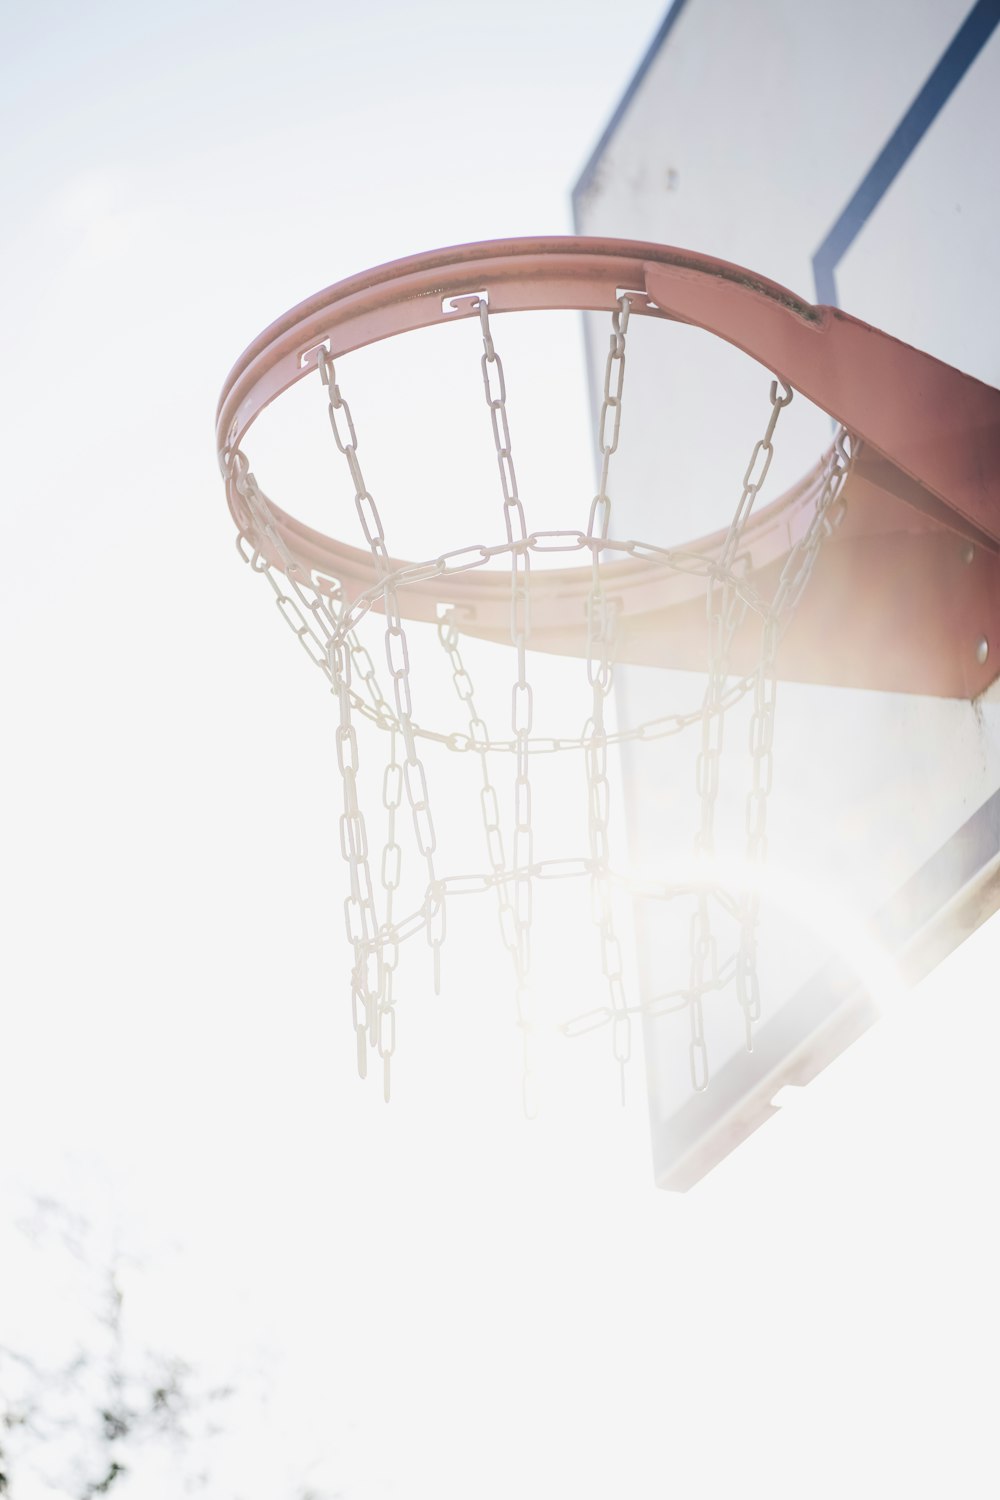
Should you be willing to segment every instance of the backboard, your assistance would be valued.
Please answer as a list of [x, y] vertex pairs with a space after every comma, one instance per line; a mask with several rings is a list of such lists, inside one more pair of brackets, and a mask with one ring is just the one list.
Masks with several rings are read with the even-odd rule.
[[[808, 301], [841, 308], [993, 386], [1000, 385], [1000, 345], [994, 280], [1000, 177], [994, 143], [1000, 118], [1000, 7], [995, 0], [885, 0], [875, 7], [847, 0], [833, 12], [793, 0], [676, 0], [573, 192], [576, 233], [635, 237], [727, 259], [790, 287]], [[807, 1082], [870, 1023], [885, 1000], [930, 968], [1000, 905], [1000, 683], [974, 701], [782, 682], [778, 694], [775, 777], [759, 952], [763, 1018], [748, 1054], [734, 1005], [711, 1016], [712, 1086], [696, 1093], [688, 1076], [682, 1017], [646, 1018], [644, 1033], [656, 1178], [664, 1187], [687, 1188], [773, 1113], [782, 1086]], [[672, 544], [701, 537], [728, 522], [750, 452], [766, 420], [767, 381], [749, 361], [692, 328], [651, 329], [633, 320], [614, 490], [614, 529]], [[625, 775], [632, 865], [659, 874], [692, 846], [696, 808], [690, 758], [650, 757], [640, 743], [627, 749]], [[828, 417], [797, 398], [783, 419], [765, 502], [807, 472], [831, 437]], [[635, 912], [643, 999], [666, 990], [686, 938], [639, 901]], [[690, 674], [627, 666], [616, 673], [619, 705], [629, 718], [663, 713], [692, 693]], [[744, 744], [737, 744], [727, 768], [734, 857], [739, 850]], [[606, 319], [585, 316], [595, 410], [606, 353]], [[967, 650], [1000, 656], [1000, 644], [972, 634]]]

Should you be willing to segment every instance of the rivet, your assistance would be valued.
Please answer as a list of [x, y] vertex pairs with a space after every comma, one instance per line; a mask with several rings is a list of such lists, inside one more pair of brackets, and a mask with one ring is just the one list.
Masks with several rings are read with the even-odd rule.
[[989, 645], [986, 637], [981, 637], [978, 642], [976, 648], [976, 660], [979, 665], [984, 665], [987, 660], [989, 652]]
[[961, 552], [961, 559], [964, 564], [968, 565], [972, 563], [975, 556], [975, 548], [971, 542], [965, 542], [962, 547]]

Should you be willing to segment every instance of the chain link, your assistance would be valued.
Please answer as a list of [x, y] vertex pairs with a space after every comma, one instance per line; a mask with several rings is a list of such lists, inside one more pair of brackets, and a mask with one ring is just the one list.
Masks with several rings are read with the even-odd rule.
[[[328, 417], [336, 444], [346, 462], [355, 491], [355, 507], [382, 586], [382, 602], [386, 622], [385, 653], [392, 684], [397, 721], [404, 745], [403, 779], [418, 848], [426, 863], [429, 893], [437, 890], [434, 855], [436, 839], [425, 771], [413, 729], [408, 642], [399, 607], [397, 587], [390, 565], [382, 522], [375, 500], [367, 489], [358, 457], [356, 431], [350, 408], [336, 381], [335, 367], [322, 346], [316, 357], [321, 380], [328, 393]], [[446, 924], [444, 902], [431, 895], [427, 903], [426, 938], [432, 950], [435, 994], [440, 992], [440, 955]]]
[[[507, 888], [508, 876], [498, 794], [490, 775], [489, 754], [491, 744], [486, 726], [476, 707], [473, 682], [464, 664], [459, 645], [459, 636], [454, 609], [442, 612], [438, 625], [438, 639], [452, 666], [452, 680], [458, 697], [466, 704], [470, 725], [469, 743], [479, 754], [482, 780], [480, 807], [486, 852], [490, 867], [490, 875], [466, 877], [462, 894], [474, 889], [496, 889], [499, 927], [502, 941], [511, 957], [517, 984], [521, 988], [521, 946], [514, 911]], [[450, 892], [456, 888], [453, 879], [445, 882]]]
[[592, 877], [592, 906], [600, 940], [602, 973], [608, 990], [614, 1058], [618, 1064], [622, 1104], [625, 1100], [625, 1069], [631, 1055], [631, 1021], [625, 997], [621, 944], [616, 934], [610, 875], [609, 827], [610, 803], [605, 706], [612, 684], [616, 609], [604, 590], [600, 570], [601, 546], [608, 536], [612, 504], [607, 490], [610, 460], [619, 443], [627, 334], [631, 305], [627, 295], [623, 295], [614, 311], [597, 432], [601, 466], [598, 491], [591, 504], [586, 535], [591, 547], [591, 583], [587, 603], [587, 677], [592, 696], [590, 717], [583, 729], [588, 799], [588, 838], [594, 870]]
[[531, 1117], [537, 1109], [537, 1080], [534, 1053], [536, 1020], [529, 981], [531, 962], [533, 832], [529, 758], [533, 711], [533, 689], [528, 680], [526, 654], [531, 628], [530, 553], [525, 515], [519, 492], [512, 455], [503, 363], [495, 348], [490, 324], [488, 297], [484, 294], [477, 300], [483, 346], [481, 369], [485, 396], [490, 415], [503, 501], [503, 515], [511, 563], [510, 636], [516, 655], [516, 676], [511, 695], [511, 727], [514, 744], [515, 777], [513, 790], [514, 818], [511, 862], [514, 874], [512, 955], [515, 965], [518, 1021], [522, 1029], [523, 1051], [522, 1099], [525, 1113]]
[[[383, 890], [384, 926], [386, 931], [392, 931], [394, 898], [400, 884], [403, 851], [396, 839], [396, 816], [402, 800], [403, 772], [398, 757], [398, 731], [395, 727], [390, 731], [389, 756], [383, 776], [382, 801], [386, 822], [386, 837], [381, 856], [380, 881]], [[370, 1038], [383, 1063], [383, 1098], [389, 1103], [391, 1061], [395, 1046], [396, 1029], [394, 1003], [394, 975], [398, 960], [398, 945], [391, 943], [387, 945], [383, 937], [381, 950], [383, 978], [377, 1016], [377, 1028]]]
[[[731, 585], [732, 567], [756, 498], [768, 474], [773, 455], [773, 438], [779, 416], [792, 399], [792, 391], [785, 383], [774, 380], [769, 387], [770, 410], [765, 432], [756, 443], [744, 473], [742, 491], [718, 560], [718, 574], [709, 579], [706, 595], [708, 651], [708, 676], [701, 723], [701, 744], [696, 763], [696, 787], [700, 802], [700, 828], [695, 842], [699, 858], [709, 862], [714, 854], [715, 818], [726, 717], [723, 709], [732, 643], [744, 623], [748, 609], [743, 598]], [[704, 1028], [703, 993], [714, 986], [718, 962], [718, 947], [705, 897], [699, 900], [691, 928], [690, 1020], [689, 1063], [692, 1087], [700, 1091], [708, 1085], [709, 1075], [708, 1052]], [[741, 958], [737, 966], [737, 986], [742, 1005], [743, 990], [748, 981], [756, 991], [756, 964], [748, 924], [741, 925]], [[744, 1005], [747, 1042], [750, 1046], [751, 1010]], [[753, 956], [752, 979], [748, 977], [751, 952]]]
[[[759, 869], [766, 857], [768, 800], [773, 786], [773, 748], [777, 686], [776, 655], [780, 639], [815, 568], [822, 544], [842, 523], [846, 509], [843, 492], [852, 462], [851, 439], [846, 430], [840, 427], [831, 451], [819, 499], [807, 531], [786, 557], [769, 615], [763, 625], [761, 652], [754, 681], [753, 710], [748, 732], [752, 777], [746, 805], [747, 862], [751, 869]], [[740, 922], [740, 941], [735, 978], [737, 998], [743, 1013], [747, 1050], [752, 1050], [751, 1026], [760, 1018], [761, 1009], [757, 962], [757, 933], [760, 898], [758, 890], [751, 884], [742, 895]]]

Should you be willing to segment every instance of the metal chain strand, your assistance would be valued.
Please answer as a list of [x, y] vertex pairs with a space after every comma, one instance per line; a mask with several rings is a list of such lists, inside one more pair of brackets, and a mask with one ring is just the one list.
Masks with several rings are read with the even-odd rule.
[[[744, 473], [742, 491], [718, 561], [718, 575], [710, 578], [706, 593], [708, 652], [708, 676], [701, 722], [701, 746], [696, 762], [696, 786], [700, 801], [700, 826], [695, 847], [700, 858], [710, 861], [714, 854], [715, 814], [725, 727], [724, 703], [729, 673], [729, 660], [733, 642], [746, 617], [747, 607], [743, 597], [731, 586], [732, 567], [756, 498], [767, 476], [773, 456], [773, 438], [780, 412], [792, 401], [792, 390], [786, 383], [773, 380], [769, 389], [770, 410], [765, 432], [756, 443]], [[689, 1061], [692, 1086], [701, 1092], [709, 1081], [708, 1053], [704, 1030], [703, 993], [715, 985], [718, 966], [718, 949], [707, 898], [701, 897], [691, 924], [690, 1019]], [[746, 963], [742, 960], [737, 971], [738, 988], [746, 976]], [[742, 927], [741, 944], [750, 953], [746, 928]], [[744, 1008], [748, 1028], [750, 1012]]]
[[[761, 652], [754, 684], [754, 706], [749, 728], [752, 779], [746, 805], [747, 864], [752, 869], [760, 867], [766, 857], [768, 800], [772, 788], [775, 709], [777, 688], [776, 657], [778, 643], [813, 572], [823, 543], [843, 521], [846, 508], [843, 493], [852, 462], [851, 441], [846, 429], [840, 428], [833, 446], [817, 506], [807, 530], [789, 554], [782, 569], [771, 612], [763, 627]], [[752, 1050], [752, 1026], [760, 1017], [760, 997], [756, 958], [760, 892], [751, 885], [741, 896], [740, 941], [736, 972], [736, 994], [744, 1015], [747, 1051]]]
[[625, 1069], [631, 1054], [631, 1021], [625, 996], [621, 945], [615, 931], [610, 872], [609, 827], [610, 807], [605, 706], [612, 684], [612, 663], [615, 629], [615, 609], [604, 591], [600, 568], [600, 543], [607, 539], [612, 505], [607, 490], [610, 460], [619, 442], [627, 331], [632, 303], [624, 294], [614, 310], [597, 436], [601, 460], [600, 485], [590, 507], [587, 535], [591, 545], [591, 581], [587, 604], [587, 677], [591, 690], [591, 712], [583, 731], [588, 802], [588, 834], [592, 866], [592, 908], [600, 939], [602, 971], [608, 989], [614, 1056], [618, 1064], [622, 1104], [625, 1100]]
[[354, 964], [352, 972], [352, 1017], [356, 1035], [358, 1072], [361, 1077], [366, 1077], [369, 1037], [377, 1039], [379, 1007], [383, 996], [384, 970], [380, 925], [376, 914], [368, 853], [367, 828], [359, 805], [357, 778], [359, 762], [357, 741], [351, 718], [350, 692], [351, 672], [351, 654], [341, 645], [331, 647], [331, 662], [339, 705], [339, 721], [336, 738], [338, 768], [341, 776], [344, 809], [340, 822], [342, 855], [349, 868], [350, 894], [344, 904], [347, 935], [354, 948]]
[[[385, 975], [369, 864], [367, 832], [357, 793], [358, 746], [351, 716], [351, 651], [336, 640], [341, 621], [335, 607], [335, 596], [325, 597], [308, 582], [300, 564], [291, 555], [274, 523], [269, 506], [252, 475], [244, 455], [234, 454], [235, 483], [255, 525], [254, 551], [248, 560], [255, 571], [263, 572], [274, 592], [280, 612], [315, 664], [323, 670], [337, 695], [339, 707], [336, 751], [343, 791], [343, 812], [340, 819], [340, 850], [349, 867], [350, 893], [344, 903], [346, 932], [354, 954], [352, 970], [352, 1013], [356, 1036], [359, 1075], [366, 1076], [369, 1032], [373, 1043], [379, 1039], [378, 1016]], [[261, 542], [267, 542], [285, 571], [281, 582], [275, 577], [272, 564], [260, 549]], [[284, 592], [289, 585], [296, 599]]]
[[[238, 547], [245, 539], [254, 548], [248, 560], [255, 571], [263, 573], [274, 592], [280, 613], [314, 663], [330, 677], [328, 658], [329, 646], [340, 626], [340, 614], [336, 607], [340, 591], [327, 597], [320, 593], [307, 573], [289, 551], [274, 521], [270, 508], [251, 471], [245, 455], [238, 450], [232, 456], [234, 483], [253, 523], [254, 533], [252, 539], [241, 531], [237, 538]], [[274, 576], [272, 562], [261, 548], [266, 543], [280, 565], [283, 575], [280, 580]]]
[[[398, 730], [394, 727], [390, 733], [390, 751], [383, 778], [382, 801], [386, 819], [386, 840], [381, 854], [380, 879], [383, 890], [384, 924], [382, 934], [392, 931], [394, 898], [400, 883], [402, 856], [401, 848], [396, 839], [396, 816], [402, 800], [403, 774], [398, 758]], [[391, 1060], [395, 1047], [394, 973], [398, 962], [398, 945], [386, 943], [383, 935], [381, 949], [383, 980], [377, 1014], [377, 1028], [371, 1038], [383, 1062], [383, 1097], [387, 1104], [390, 1098], [390, 1074]]]
[[396, 715], [404, 746], [403, 779], [418, 848], [427, 866], [426, 936], [433, 953], [433, 978], [435, 994], [440, 992], [440, 952], [447, 926], [444, 899], [436, 875], [434, 858], [436, 840], [426, 775], [413, 730], [408, 643], [399, 607], [396, 581], [390, 567], [383, 526], [375, 500], [367, 489], [357, 454], [356, 430], [350, 408], [336, 381], [334, 365], [322, 346], [317, 355], [318, 370], [328, 393], [328, 415], [334, 439], [347, 464], [355, 492], [355, 507], [382, 586], [382, 603], [386, 621], [385, 655], [393, 687]]
[[[254, 571], [263, 575], [275, 594], [279, 612], [312, 661], [322, 671], [336, 692], [329, 654], [332, 641], [346, 641], [355, 671], [362, 680], [371, 702], [367, 704], [352, 688], [349, 694], [352, 710], [374, 721], [382, 730], [398, 726], [378, 682], [371, 657], [353, 628], [346, 628], [341, 587], [335, 579], [323, 578], [321, 588], [289, 552], [275, 524], [267, 500], [247, 466], [245, 456], [237, 451], [234, 457], [235, 485], [246, 503], [254, 531], [240, 529], [235, 540], [241, 557]], [[262, 541], [269, 541], [284, 570], [284, 576], [276, 579], [274, 566], [261, 549]], [[443, 742], [450, 738], [414, 727], [414, 733]], [[311, 622], [294, 605], [285, 590], [290, 586]], [[656, 736], [662, 731], [651, 725], [648, 732]]]
[[478, 306], [483, 344], [481, 368], [485, 396], [490, 415], [503, 500], [503, 515], [511, 562], [510, 638], [516, 654], [516, 680], [512, 689], [511, 728], [514, 739], [515, 774], [514, 785], [514, 827], [511, 856], [514, 877], [513, 923], [516, 939], [515, 962], [518, 1021], [522, 1028], [523, 1050], [522, 1100], [526, 1116], [532, 1117], [537, 1109], [537, 1081], [534, 1055], [535, 1025], [529, 982], [531, 955], [533, 834], [529, 758], [533, 711], [533, 689], [527, 678], [526, 652], [530, 634], [530, 554], [524, 509], [520, 499], [512, 454], [503, 363], [495, 348], [490, 324], [488, 297], [481, 295]]
[[[466, 878], [486, 880], [496, 890], [499, 926], [502, 941], [511, 957], [516, 983], [520, 983], [521, 946], [513, 909], [507, 888], [507, 867], [497, 791], [491, 779], [488, 753], [491, 745], [486, 725], [478, 713], [474, 698], [474, 686], [464, 664], [459, 645], [460, 640], [454, 610], [443, 612], [438, 624], [438, 638], [451, 663], [453, 683], [459, 699], [465, 703], [469, 719], [469, 737], [471, 746], [479, 752], [482, 780], [480, 807], [486, 852], [490, 867], [490, 876]], [[446, 880], [450, 889], [453, 883]]]

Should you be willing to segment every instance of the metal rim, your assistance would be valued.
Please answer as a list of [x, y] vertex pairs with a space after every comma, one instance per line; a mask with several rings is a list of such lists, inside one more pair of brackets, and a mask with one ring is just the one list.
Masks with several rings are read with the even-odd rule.
[[622, 290], [635, 291], [632, 313], [670, 319], [646, 295], [646, 266], [660, 265], [712, 276], [748, 288], [807, 319], [816, 317], [816, 309], [786, 289], [737, 266], [680, 249], [636, 241], [593, 239], [566, 236], [484, 242], [417, 254], [347, 278], [305, 300], [264, 330], [241, 355], [225, 381], [217, 412], [217, 443], [220, 456], [237, 446], [265, 406], [315, 369], [317, 349], [325, 344], [332, 358], [413, 329], [454, 321], [475, 314], [475, 297], [486, 289], [492, 312], [545, 310], [612, 311]]
[[[623, 290], [633, 291], [632, 313], [673, 320], [646, 296], [646, 271], [654, 265], [719, 277], [745, 287], [805, 316], [814, 311], [786, 290], [730, 264], [670, 247], [635, 241], [552, 237], [478, 243], [419, 254], [352, 276], [314, 295], [273, 323], [249, 345], [226, 379], [217, 413], [217, 443], [231, 511], [241, 529], [247, 518], [227, 461], [267, 405], [315, 370], [320, 347], [332, 358], [415, 329], [477, 316], [478, 297], [486, 291], [491, 311], [614, 310]], [[307, 526], [271, 503], [276, 522], [293, 550], [321, 572], [342, 578], [352, 594], [371, 586], [371, 556]], [[501, 580], [483, 572], [434, 581], [430, 593], [462, 607], [470, 626], [474, 615], [487, 635], [506, 609]], [[650, 608], [649, 586], [653, 578], [662, 602], [664, 586], [672, 599], [688, 592], [682, 575], [670, 578], [670, 569], [633, 557], [607, 565], [626, 615]], [[815, 496], [816, 471], [754, 518], [755, 564], [771, 560], [788, 541], [788, 530], [773, 525], [777, 514], [794, 533], [796, 511], [805, 519]], [[558, 568], [559, 614], [584, 598], [590, 585], [590, 567]], [[412, 617], [433, 618], [434, 601], [419, 586], [404, 591], [407, 611]], [[693, 544], [709, 559], [722, 543], [722, 533]], [[402, 571], [415, 565], [397, 558], [393, 568]]]
[[[217, 441], [231, 512], [242, 529], [249, 518], [234, 481], [233, 452], [266, 405], [314, 370], [321, 344], [334, 357], [410, 330], [476, 315], [478, 295], [487, 291], [491, 312], [561, 309], [611, 311], [623, 290], [634, 292], [633, 313], [696, 325], [736, 347], [826, 411], [854, 435], [859, 453], [849, 484], [853, 504], [848, 531], [863, 564], [884, 560], [872, 598], [897, 626], [898, 598], [906, 580], [888, 554], [918, 535], [935, 560], [926, 564], [943, 601], [954, 597], [950, 569], [956, 533], [986, 562], [974, 613], [994, 618], [1000, 563], [1000, 392], [835, 309], [813, 306], [785, 288], [739, 266], [677, 248], [634, 241], [554, 237], [471, 244], [412, 256], [348, 278], [304, 301], [265, 330], [245, 351], [226, 380], [217, 414]], [[869, 623], [858, 622], [856, 642], [835, 677], [829, 677], [824, 609], [844, 625], [843, 585], [826, 561], [810, 592], [816, 624], [803, 617], [784, 645], [782, 670], [803, 680], [832, 680], [918, 691], [975, 694], [993, 678], [992, 664], [969, 663], [964, 631], [949, 618], [933, 626], [933, 638], [956, 636], [934, 668], [888, 661]], [[789, 529], [783, 548], [807, 525], [815, 497], [814, 474], [752, 516], [745, 538], [753, 571], [775, 561], [782, 524]], [[663, 651], [672, 638], [676, 587], [659, 575], [655, 621], [639, 609], [651, 565], [632, 557], [618, 565], [623, 613]], [[333, 576], [346, 575], [358, 593], [373, 579], [357, 549], [312, 530], [273, 507], [284, 540]], [[450, 578], [440, 601], [469, 605], [466, 620], [491, 633], [492, 589], [482, 572]], [[557, 570], [567, 611], [575, 612], [589, 587], [589, 568]], [[402, 593], [415, 618], [427, 618], [419, 586]], [[713, 559], [719, 538], [692, 539], [686, 548]], [[538, 650], [566, 651], [556, 625]], [[414, 567], [404, 559], [392, 559], [394, 569]]]

